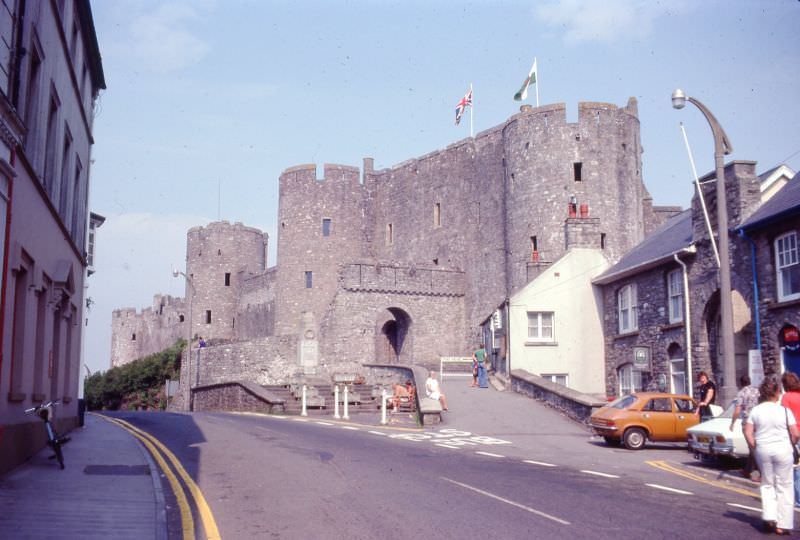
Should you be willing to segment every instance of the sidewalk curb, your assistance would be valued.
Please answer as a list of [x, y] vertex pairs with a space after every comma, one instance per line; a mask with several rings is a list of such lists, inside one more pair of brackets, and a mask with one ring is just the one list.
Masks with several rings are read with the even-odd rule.
[[156, 512], [155, 520], [156, 530], [155, 540], [168, 540], [168, 533], [166, 513], [166, 503], [159, 469], [152, 457], [140, 440], [133, 436], [130, 432], [101, 414], [93, 412], [86, 413], [97, 417], [123, 431], [136, 442], [137, 446], [144, 457], [150, 471], [150, 476], [153, 483]]

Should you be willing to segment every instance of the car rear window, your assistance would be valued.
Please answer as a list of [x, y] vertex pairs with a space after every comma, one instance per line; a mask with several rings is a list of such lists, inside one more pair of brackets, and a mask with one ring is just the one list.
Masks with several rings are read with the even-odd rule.
[[610, 403], [610, 407], [618, 409], [627, 409], [634, 404], [636, 400], [635, 396], [629, 395], [619, 399], [611, 404]]

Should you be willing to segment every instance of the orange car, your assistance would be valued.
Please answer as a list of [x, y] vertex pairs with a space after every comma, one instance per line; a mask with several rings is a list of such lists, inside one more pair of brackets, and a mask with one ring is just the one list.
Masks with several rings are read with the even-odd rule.
[[651, 392], [639, 392], [621, 398], [601, 408], [591, 415], [590, 421], [592, 429], [604, 438], [609, 445], [618, 445], [621, 441], [627, 449], [637, 450], [643, 448], [647, 440], [670, 442], [687, 442], [687, 429], [699, 422], [699, 417], [695, 415], [696, 405], [691, 396]]

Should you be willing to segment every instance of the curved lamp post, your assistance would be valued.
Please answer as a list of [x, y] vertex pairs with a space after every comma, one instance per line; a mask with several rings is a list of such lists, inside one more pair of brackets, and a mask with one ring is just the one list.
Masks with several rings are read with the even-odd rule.
[[188, 276], [183, 272], [179, 270], [173, 269], [173, 277], [183, 276], [191, 289], [192, 294], [189, 297], [189, 307], [188, 329], [189, 327], [187, 346], [187, 371], [188, 401], [188, 407], [189, 411], [193, 411], [192, 378], [191, 346], [192, 342], [192, 334], [193, 330], [192, 321], [193, 305], [192, 305], [195, 288], [193, 284], [192, 278]]
[[707, 107], [697, 100], [688, 96], [680, 89], [676, 89], [672, 95], [672, 104], [675, 109], [682, 109], [688, 101], [697, 107], [703, 114], [710, 125], [713, 133], [715, 152], [716, 187], [720, 266], [719, 271], [720, 288], [721, 342], [721, 349], [723, 368], [723, 385], [721, 389], [721, 397], [724, 403], [734, 399], [737, 391], [735, 380], [735, 354], [733, 334], [730, 263], [729, 252], [727, 199], [724, 177], [724, 156], [732, 152], [732, 146], [721, 125]]

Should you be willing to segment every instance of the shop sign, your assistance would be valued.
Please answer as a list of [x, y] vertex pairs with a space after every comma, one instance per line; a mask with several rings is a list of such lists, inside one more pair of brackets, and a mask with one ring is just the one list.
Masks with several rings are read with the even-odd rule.
[[650, 371], [650, 347], [634, 347], [633, 351], [634, 359], [633, 364], [633, 368], [638, 371]]

